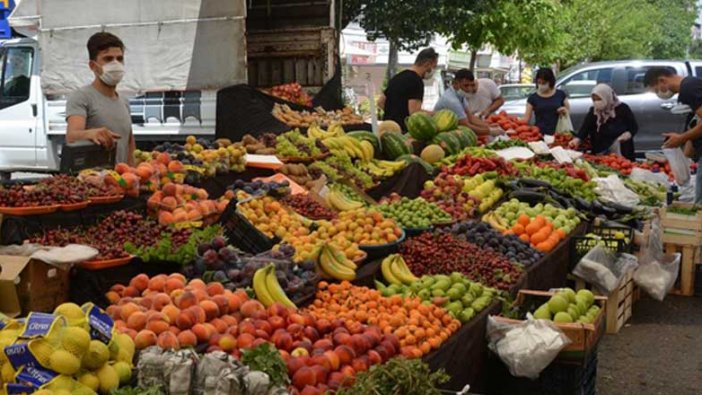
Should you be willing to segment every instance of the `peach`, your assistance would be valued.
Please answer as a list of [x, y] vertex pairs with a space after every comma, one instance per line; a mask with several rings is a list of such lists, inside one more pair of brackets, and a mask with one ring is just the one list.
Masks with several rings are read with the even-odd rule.
[[323, 354], [318, 354], [311, 357], [311, 365], [314, 366], [321, 366], [328, 370], [331, 370], [332, 365], [330, 360], [322, 353]]
[[268, 320], [273, 330], [284, 328], [285, 328], [286, 324], [285, 320], [283, 317], [277, 316], [270, 316]]
[[354, 334], [351, 338], [351, 342], [354, 349], [357, 355], [361, 355], [365, 353], [370, 347], [370, 342], [366, 336], [358, 334]]
[[307, 349], [302, 347], [297, 347], [291, 352], [291, 356], [294, 357], [308, 357], [309, 355], [309, 353]]
[[167, 226], [172, 224], [175, 222], [175, 218], [171, 212], [163, 210], [160, 210], [158, 214], [158, 220], [159, 224], [163, 226]]
[[249, 319], [245, 319], [245, 320], [239, 323], [239, 331], [240, 333], [244, 333], [255, 334], [256, 330], [256, 328], [253, 322], [253, 320]]
[[179, 342], [177, 336], [169, 331], [166, 331], [160, 334], [159, 333], [157, 340], [157, 344], [160, 348], [168, 350], [169, 349], [174, 349], [176, 350], [180, 348]]
[[337, 371], [330, 373], [328, 379], [328, 384], [330, 388], [331, 389], [335, 391], [342, 387], [345, 378], [344, 375], [340, 372], [335, 372]]
[[369, 360], [369, 364], [372, 365], [380, 364], [384, 361], [378, 351], [373, 350], [369, 350], [367, 354]]
[[198, 302], [204, 301], [205, 300], [209, 300], [209, 296], [205, 290], [197, 289], [195, 289], [191, 291], [195, 296]]
[[123, 296], [136, 297], [141, 295], [141, 293], [136, 287], [132, 286], [127, 286], [124, 290], [123, 292]]
[[229, 326], [226, 332], [226, 333], [230, 334], [234, 336], [238, 336], [239, 334], [239, 329], [237, 324], [236, 324]]
[[217, 330], [215, 326], [208, 322], [207, 322], [203, 324], [203, 325], [208, 328], [208, 329], [212, 335], [217, 334], [218, 334]]
[[267, 343], [267, 340], [262, 338], [255, 338], [255, 340], [253, 342], [251, 347], [254, 348], [266, 343]]
[[212, 324], [216, 330], [216, 332], [222, 334], [226, 332], [228, 328], [228, 326], [224, 320], [220, 318], [216, 318], [211, 321], [210, 322], [211, 326]]
[[199, 305], [204, 309], [207, 319], [206, 317], [207, 321], [210, 321], [218, 317], [219, 317], [220, 314], [218, 305], [214, 302], [210, 300], [204, 300], [199, 303]]
[[306, 325], [305, 324], [305, 317], [297, 313], [293, 313], [288, 315], [287, 320], [288, 324], [298, 324], [302, 326]]
[[237, 344], [236, 338], [228, 334], [227, 334], [220, 336], [219, 342], [219, 346], [222, 350], [226, 352], [230, 352], [234, 350], [236, 348]]
[[138, 310], [129, 316], [126, 322], [127, 327], [137, 331], [144, 329], [146, 322], [146, 318], [147, 318], [146, 314]]
[[263, 339], [267, 341], [268, 340], [270, 339], [270, 335], [266, 332], [262, 330], [258, 329], [257, 329], [254, 334], [257, 338]]
[[308, 326], [303, 329], [303, 336], [313, 342], [317, 341], [320, 337], [319, 333], [315, 328], [311, 326]]
[[205, 311], [202, 307], [198, 305], [190, 306], [187, 310], [191, 311], [195, 318], [197, 324], [198, 323], [205, 323], [207, 320], [207, 316]]
[[312, 343], [308, 340], [300, 340], [302, 341], [297, 341], [293, 343], [292, 347], [295, 348], [304, 348], [308, 353], [312, 352], [313, 348]]
[[176, 196], [177, 191], [176, 184], [172, 183], [170, 183], [165, 185], [161, 188], [162, 194], [163, 192], [164, 197], [172, 197]]
[[229, 311], [229, 304], [228, 299], [226, 296], [222, 295], [216, 295], [211, 298], [211, 299], [218, 307], [220, 314], [223, 315], [227, 314]]
[[185, 282], [180, 278], [177, 277], [167, 278], [165, 285], [165, 292], [169, 293], [177, 289], [183, 289], [185, 286]]
[[258, 320], [254, 320], [254, 325], [258, 330], [262, 330], [268, 334], [269, 335], [274, 332], [271, 324], [266, 320], [260, 320], [256, 319]]
[[302, 325], [293, 323], [287, 326], [286, 330], [294, 337], [297, 338], [301, 336], [304, 329]]
[[320, 339], [313, 343], [313, 348], [316, 349], [321, 349], [325, 351], [331, 350], [335, 349], [334, 348], [333, 342], [328, 339]]
[[106, 313], [114, 320], [121, 318], [121, 308], [123, 307], [116, 305], [111, 305], [106, 308]]
[[282, 350], [288, 350], [292, 348], [293, 339], [291, 335], [286, 332], [282, 331], [280, 332], [276, 332], [271, 338], [271, 340], [274, 344], [277, 349]]
[[217, 282], [211, 282], [207, 284], [206, 289], [207, 293], [211, 296], [219, 295], [223, 295], [225, 289], [223, 285], [221, 283]]
[[162, 199], [161, 203], [161, 207], [162, 209], [167, 211], [174, 212], [176, 209], [178, 205], [177, 200], [172, 196], [167, 196]]
[[228, 326], [237, 325], [238, 323], [238, 321], [233, 316], [225, 314], [220, 317], [226, 324]]
[[368, 356], [364, 355], [360, 356], [361, 357], [356, 358], [352, 361], [351, 365], [357, 373], [358, 372], [362, 372], [368, 370], [369, 366], [369, 363]]
[[267, 320], [268, 318], [268, 314], [266, 310], [264, 309], [265, 310], [260, 310], [254, 311], [250, 318], [257, 320]]
[[156, 321], [163, 321], [170, 324], [170, 321], [167, 315], [162, 312], [152, 310], [147, 313], [147, 322]]
[[118, 302], [121, 297], [117, 292], [113, 291], [108, 291], [105, 295], [105, 296], [109, 303], [114, 305], [114, 304], [118, 303]]
[[142, 273], [134, 277], [130, 280], [129, 286], [135, 287], [140, 293], [147, 289], [148, 285], [149, 278], [146, 274]]
[[149, 330], [140, 330], [134, 338], [135, 347], [138, 349], [142, 349], [156, 344], [157, 339], [157, 335], [153, 332]]
[[388, 360], [393, 354], [385, 345], [381, 344], [376, 347], [374, 351], [376, 351], [379, 355], [381, 357], [381, 361], [384, 362]]
[[208, 345], [212, 346], [216, 346], [220, 348], [221, 348], [219, 345], [219, 340], [221, 339], [222, 335], [218, 333], [213, 333], [208, 340]]
[[292, 376], [301, 368], [306, 365], [305, 359], [300, 357], [291, 356], [286, 362], [286, 363], [288, 370], [289, 375]]
[[128, 328], [126, 323], [123, 320], [119, 319], [118, 320], [114, 320], [114, 327], [119, 330]]
[[127, 172], [130, 171], [130, 166], [126, 163], [120, 162], [115, 165], [115, 170], [118, 174], [122, 175]]
[[[165, 165], [168, 165], [170, 161], [170, 155], [167, 153], [158, 153], [155, 159], [159, 162], [158, 163]], [[163, 171], [162, 174], [166, 173], [166, 171]]]
[[302, 390], [299, 395], [319, 395], [323, 394], [322, 390], [317, 387], [306, 385]]
[[269, 317], [277, 316], [278, 317], [286, 318], [289, 312], [287, 307], [286, 307], [279, 302], [275, 302], [268, 307], [267, 310]]
[[315, 324], [317, 329], [321, 335], [324, 335], [332, 331], [331, 321], [324, 319], [318, 319]]
[[181, 172], [185, 169], [184, 168], [183, 164], [179, 161], [175, 160], [173, 160], [168, 163], [168, 170], [171, 172]]
[[118, 305], [122, 306], [129, 303], [134, 303], [134, 297], [124, 296], [119, 300]]
[[120, 331], [120, 332], [129, 336], [134, 340], [138, 332], [132, 329], [126, 327], [121, 330]]
[[176, 326], [171, 325], [168, 330], [170, 332], [176, 335], [177, 335], [182, 331]]
[[151, 331], [156, 334], [159, 335], [164, 332], [168, 331], [170, 326], [169, 323], [161, 320], [151, 320], [153, 321], [148, 321], [146, 324], [146, 329]]
[[249, 317], [253, 316], [256, 311], [261, 311], [265, 310], [264, 306], [259, 301], [255, 300], [247, 300], [242, 304], [240, 309], [242, 313], [245, 317]]
[[181, 311], [177, 316], [175, 322], [176, 326], [182, 330], [189, 329], [197, 323], [197, 319], [192, 311]]
[[303, 388], [306, 386], [312, 386], [316, 385], [316, 376], [315, 372], [310, 366], [305, 366], [298, 369], [293, 376], [292, 383], [295, 387], [299, 388]]
[[157, 191], [152, 194], [147, 201], [147, 208], [151, 210], [157, 210], [160, 208], [160, 204], [162, 200], [163, 194], [159, 191]]
[[155, 310], [162, 311], [165, 306], [171, 305], [171, 299], [169, 295], [168, 294], [159, 292], [160, 293], [154, 293], [153, 296], [153, 303], [152, 308]]
[[147, 163], [142, 163], [137, 166], [135, 173], [139, 176], [141, 180], [146, 181], [153, 175], [153, 168]]
[[132, 302], [129, 302], [121, 306], [121, 311], [120, 316], [125, 322], [128, 320], [129, 316], [136, 312], [140, 312], [141, 308], [136, 304]]
[[195, 324], [192, 328], [192, 331], [196, 336], [199, 342], [203, 342], [203, 343], [207, 342], [212, 334], [213, 334], [208, 327], [203, 324], [197, 323], [199, 324]]
[[180, 279], [184, 285], [187, 281], [186, 276], [181, 273], [172, 273], [168, 275], [167, 279]]
[[188, 330], [182, 330], [177, 336], [177, 338], [181, 347], [195, 347], [197, 344], [198, 340], [196, 336], [192, 331]]
[[149, 280], [148, 287], [148, 288], [154, 291], [162, 292], [163, 291], [165, 287], [165, 283], [167, 278], [166, 275], [158, 275], [153, 277]]
[[341, 364], [340, 356], [333, 351], [325, 351], [323, 355], [329, 362], [329, 369], [332, 371], [336, 371], [340, 368]]
[[240, 289], [240, 288], [233, 291], [233, 294], [237, 296], [241, 299], [242, 303], [250, 299], [247, 293], [244, 289]]
[[202, 215], [199, 211], [195, 210], [191, 210], [186, 212], [186, 217], [187, 221], [197, 221], [201, 220], [203, 216]]
[[335, 347], [334, 351], [338, 356], [340, 361], [340, 365], [344, 365], [349, 364], [353, 361], [356, 355], [353, 349], [345, 345]]
[[253, 342], [257, 339], [251, 334], [247, 333], [241, 333], [237, 338], [237, 345], [239, 349], [245, 349], [250, 348], [253, 346]]
[[333, 335], [333, 340], [335, 344], [340, 345], [351, 345], [351, 335], [347, 333], [341, 332], [340, 332]]
[[[196, 297], [191, 291], [186, 291], [176, 299], [176, 305], [182, 310], [190, 307], [196, 305], [198, 301]], [[165, 280], [164, 283], [165, 286]]]
[[153, 302], [153, 298], [150, 294], [146, 296], [141, 298], [135, 298], [135, 300], [139, 299], [138, 302], [140, 306], [142, 306], [148, 310], [152, 308]]

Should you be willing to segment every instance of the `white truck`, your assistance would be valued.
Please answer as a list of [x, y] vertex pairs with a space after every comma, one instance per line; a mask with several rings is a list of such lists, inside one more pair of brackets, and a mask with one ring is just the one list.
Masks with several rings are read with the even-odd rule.
[[[135, 0], [20, 0], [10, 17], [11, 27], [25, 36], [0, 42], [0, 128], [4, 137], [0, 140], [0, 177], [7, 178], [10, 173], [20, 171], [38, 172], [59, 170], [61, 148], [65, 140], [65, 99], [71, 91], [90, 82], [93, 77], [88, 67], [87, 40], [96, 31], [108, 31], [120, 37], [125, 43], [125, 78], [118, 89], [129, 97], [135, 138], [139, 146], [150, 141], [183, 140], [187, 134], [214, 136], [216, 116], [216, 91], [243, 82], [262, 88], [296, 80], [313, 89], [320, 87], [332, 76], [336, 37], [335, 30], [330, 23], [334, 1], [319, 3], [314, 8], [315, 26], [297, 22], [311, 2], [303, 0], [281, 1], [257, 0]], [[285, 25], [285, 16], [296, 7], [300, 8], [293, 22]], [[19, 84], [13, 82], [23, 77], [29, 83]]]

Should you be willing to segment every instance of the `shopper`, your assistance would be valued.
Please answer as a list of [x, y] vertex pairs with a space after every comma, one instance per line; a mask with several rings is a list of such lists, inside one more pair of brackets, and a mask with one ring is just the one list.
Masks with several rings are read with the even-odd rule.
[[421, 110], [424, 94], [424, 84], [423, 80], [431, 80], [433, 77], [438, 64], [438, 53], [432, 48], [425, 48], [418, 54], [414, 63], [410, 68], [399, 73], [390, 80], [384, 93], [380, 98], [379, 103], [380, 107], [384, 109], [384, 119], [396, 121], [404, 130], [405, 124], [405, 119], [411, 114]]
[[468, 102], [468, 108], [469, 112], [476, 115], [482, 119], [484, 119], [499, 109], [505, 102], [496, 83], [492, 80], [487, 78], [476, 79], [473, 73], [470, 70], [464, 69], [466, 73], [466, 81], [463, 86]]
[[92, 83], [79, 89], [71, 94], [66, 105], [67, 133], [66, 138], [68, 143], [83, 140], [88, 140], [108, 148], [116, 147], [116, 162], [132, 163], [132, 156], [135, 146], [129, 104], [127, 99], [119, 95], [116, 91], [116, 87], [123, 77], [124, 71], [124, 45], [120, 39], [111, 33], [101, 32], [95, 34], [88, 39], [87, 47], [89, 55], [89, 66], [95, 76]]
[[523, 120], [529, 123], [533, 113], [535, 116], [535, 125], [538, 126], [542, 134], [547, 135], [553, 135], [557, 126], [559, 115], [568, 115], [569, 107], [566, 92], [555, 88], [555, 76], [552, 70], [548, 68], [542, 68], [537, 71], [535, 79], [537, 91], [528, 97], [525, 114]]
[[668, 148], [684, 147], [685, 151], [694, 161], [698, 162], [698, 170], [696, 176], [695, 204], [702, 204], [702, 172], [700, 168], [702, 161], [702, 79], [690, 76], [684, 78], [668, 67], [651, 67], [644, 76], [644, 84], [661, 99], [666, 100], [670, 99], [677, 93], [679, 102], [690, 107], [696, 120], [695, 125], [682, 133], [669, 132], [662, 135], [665, 139], [663, 147]]
[[434, 108], [435, 112], [440, 110], [447, 109], [455, 113], [459, 119], [459, 124], [469, 127], [477, 134], [482, 135], [496, 135], [504, 133], [500, 128], [492, 127], [469, 110], [469, 90], [475, 86], [475, 80], [472, 72], [467, 69], [462, 69], [457, 71], [452, 82], [452, 86], [447, 89], [437, 102]]
[[570, 143], [570, 148], [577, 148], [582, 140], [589, 137], [592, 147], [592, 152], [596, 154], [617, 153], [631, 160], [635, 160], [633, 138], [638, 130], [638, 125], [633, 113], [628, 105], [619, 101], [613, 89], [608, 84], [598, 84], [593, 89], [591, 95], [593, 105], [589, 110], [582, 124], [576, 137]]

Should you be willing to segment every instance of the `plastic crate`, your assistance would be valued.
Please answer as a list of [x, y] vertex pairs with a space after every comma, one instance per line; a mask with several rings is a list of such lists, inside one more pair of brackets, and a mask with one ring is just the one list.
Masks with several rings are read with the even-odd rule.
[[604, 238], [611, 239], [621, 240], [622, 239], [614, 237], [619, 233], [623, 233], [625, 242], [622, 248], [625, 250], [617, 252], [623, 252], [632, 253], [634, 245], [634, 229], [630, 227], [624, 226], [596, 226], [596, 225], [591, 228], [591, 233], [593, 233]]
[[241, 214], [237, 210], [238, 201], [232, 199], [221, 216], [220, 223], [230, 244], [246, 252], [257, 254], [269, 250], [276, 244], [281, 241], [277, 238], [269, 238], [257, 229]]
[[606, 249], [615, 254], [617, 253], [628, 252], [625, 240], [604, 237], [597, 239], [591, 237], [579, 236], [571, 237], [570, 252], [571, 266], [575, 265], [592, 249], [600, 243]]

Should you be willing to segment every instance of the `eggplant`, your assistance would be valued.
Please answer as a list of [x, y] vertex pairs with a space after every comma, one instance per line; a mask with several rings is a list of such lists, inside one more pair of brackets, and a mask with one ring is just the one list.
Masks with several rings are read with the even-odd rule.
[[549, 183], [541, 180], [531, 179], [526, 179], [522, 178], [524, 179], [519, 179], [518, 182], [522, 185], [528, 187], [540, 187], [550, 189], [552, 189], [552, 185]]

